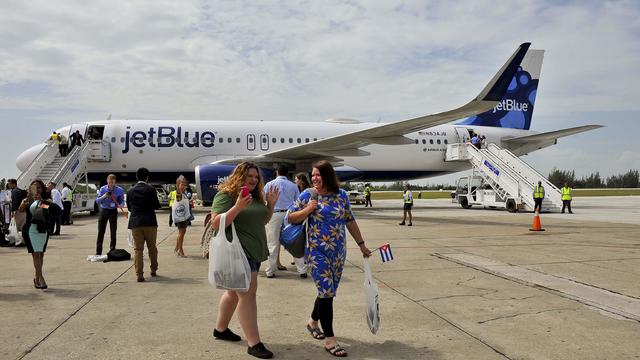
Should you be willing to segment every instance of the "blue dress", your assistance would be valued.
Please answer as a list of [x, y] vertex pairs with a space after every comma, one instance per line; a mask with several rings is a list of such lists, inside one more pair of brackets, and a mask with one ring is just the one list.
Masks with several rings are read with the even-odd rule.
[[[45, 252], [48, 239], [48, 232], [42, 233], [38, 232], [36, 224], [31, 224], [29, 228], [29, 235], [31, 247], [33, 250], [33, 252]], [[40, 205], [41, 201], [34, 201], [29, 208], [32, 217], [36, 207]]]
[[[311, 274], [317, 288], [319, 298], [329, 298], [335, 296], [343, 270], [346, 257], [346, 248], [345, 243], [346, 239], [345, 224], [355, 220], [350, 205], [347, 193], [341, 188], [337, 194], [318, 195], [318, 208], [308, 217], [307, 248], [305, 252], [307, 263], [311, 270]], [[299, 197], [290, 208], [291, 212], [298, 211], [304, 209], [310, 200], [311, 194], [306, 190], [301, 193]]]

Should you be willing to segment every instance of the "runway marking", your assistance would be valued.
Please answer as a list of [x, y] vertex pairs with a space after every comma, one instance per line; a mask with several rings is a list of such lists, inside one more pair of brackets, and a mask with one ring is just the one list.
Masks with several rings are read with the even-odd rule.
[[518, 266], [479, 256], [465, 253], [443, 254], [436, 253], [435, 256], [450, 261], [490, 274], [522, 284], [540, 289], [584, 304], [623, 318], [640, 322], [640, 299], [624, 295], [591, 285]]

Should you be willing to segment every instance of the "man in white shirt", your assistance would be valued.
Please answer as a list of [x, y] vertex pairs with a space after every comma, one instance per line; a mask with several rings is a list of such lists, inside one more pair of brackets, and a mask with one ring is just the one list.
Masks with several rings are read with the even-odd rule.
[[[267, 243], [269, 251], [268, 267], [265, 271], [268, 278], [274, 278], [276, 270], [279, 270], [277, 263], [280, 250], [280, 241], [279, 241], [282, 223], [285, 216], [290, 205], [292, 205], [299, 195], [299, 191], [296, 185], [291, 181], [287, 179], [288, 167], [285, 165], [280, 165], [277, 170], [277, 177], [265, 185], [264, 190], [266, 194], [272, 187], [278, 188], [280, 195], [275, 205], [273, 215], [267, 225]], [[294, 258], [298, 274], [303, 278], [307, 278], [307, 269], [303, 258]]]
[[47, 190], [50, 192], [52, 201], [56, 204], [59, 208], [57, 212], [51, 212], [57, 214], [54, 219], [49, 230], [50, 235], [60, 235], [61, 217], [63, 208], [62, 197], [60, 191], [56, 187], [56, 183], [50, 182], [47, 186]]

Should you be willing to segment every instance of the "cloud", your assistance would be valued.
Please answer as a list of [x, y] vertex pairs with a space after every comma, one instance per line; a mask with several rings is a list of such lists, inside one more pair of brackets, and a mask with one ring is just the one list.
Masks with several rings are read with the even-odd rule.
[[551, 117], [581, 112], [626, 110], [639, 111], [640, 70], [637, 65], [640, 41], [640, 6], [634, 1], [590, 2], [517, 1], [500, 3], [489, 1], [432, 2], [410, 1], [399, 3], [359, 1], [285, 2], [257, 1], [82, 1], [5, 1], [0, 11], [0, 118], [13, 117], [22, 110], [26, 119], [77, 122], [91, 120], [88, 116], [123, 118], [319, 121], [331, 117], [347, 117], [370, 121], [391, 121], [446, 110], [474, 98], [521, 41], [532, 41], [534, 47], [547, 50], [535, 115]]

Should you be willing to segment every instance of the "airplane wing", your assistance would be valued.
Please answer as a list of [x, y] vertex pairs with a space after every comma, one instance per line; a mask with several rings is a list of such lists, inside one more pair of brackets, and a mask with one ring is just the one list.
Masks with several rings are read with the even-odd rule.
[[502, 139], [502, 141], [512, 145], [519, 146], [524, 145], [530, 143], [536, 143], [545, 142], [558, 139], [558, 138], [567, 136], [603, 127], [602, 125], [586, 125], [582, 126], [576, 127], [553, 131], [532, 135], [525, 136], [507, 139]]
[[397, 145], [410, 144], [415, 142], [403, 135], [446, 123], [485, 112], [493, 108], [505, 93], [517, 69], [529, 48], [530, 43], [522, 43], [491, 80], [475, 98], [466, 104], [455, 109], [448, 111], [382, 125], [348, 133], [308, 143], [266, 153], [258, 156], [239, 159], [220, 160], [214, 163], [237, 163], [243, 161], [251, 161], [259, 163], [270, 163], [283, 162], [287, 163], [304, 162], [311, 162], [319, 159], [323, 159], [333, 162], [338, 162], [342, 160], [337, 156], [365, 156], [370, 154], [360, 148], [370, 144]]

